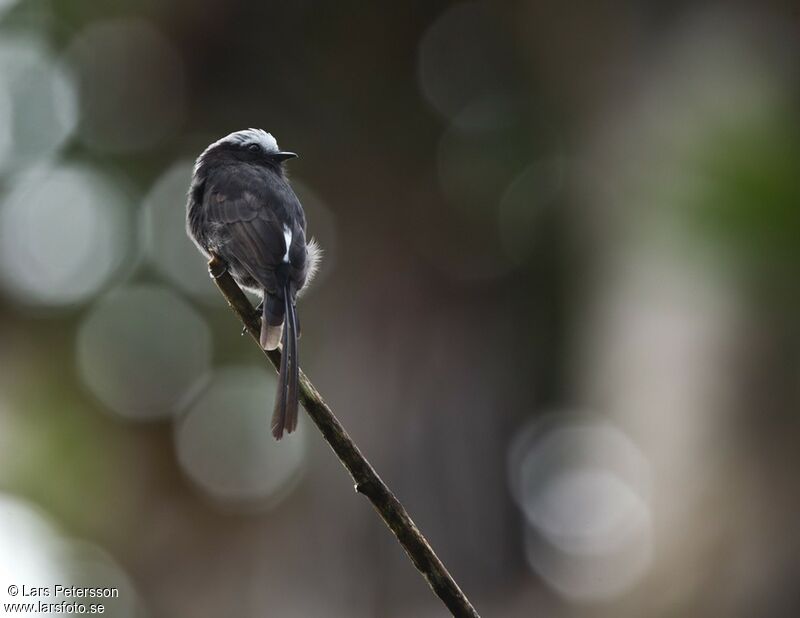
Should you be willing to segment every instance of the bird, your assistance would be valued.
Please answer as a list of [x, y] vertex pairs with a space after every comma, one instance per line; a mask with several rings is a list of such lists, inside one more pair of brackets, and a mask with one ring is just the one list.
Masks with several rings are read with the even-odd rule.
[[196, 159], [187, 198], [186, 215], [187, 234], [207, 259], [218, 258], [239, 286], [260, 296], [261, 324], [259, 342], [264, 350], [275, 350], [280, 342], [282, 348], [278, 384], [271, 425], [273, 437], [278, 440], [297, 428], [299, 367], [298, 342], [300, 327], [296, 310], [297, 298], [318, 271], [321, 255], [320, 246], [312, 239], [307, 241], [305, 212], [288, 179], [285, 163], [299, 155], [279, 148], [276, 139], [264, 130], [251, 128], [234, 132], [210, 144]]

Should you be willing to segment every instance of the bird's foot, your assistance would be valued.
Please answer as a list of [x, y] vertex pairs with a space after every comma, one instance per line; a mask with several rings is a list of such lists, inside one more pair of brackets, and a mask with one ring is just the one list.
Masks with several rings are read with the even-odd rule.
[[[260, 318], [263, 308], [263, 299], [254, 310], [256, 316]], [[246, 334], [247, 330], [247, 326], [243, 326], [240, 336], [244, 336]]]
[[211, 258], [208, 262], [208, 270], [209, 274], [213, 279], [217, 279], [227, 272], [227, 264], [220, 258], [216, 254], [211, 254]]

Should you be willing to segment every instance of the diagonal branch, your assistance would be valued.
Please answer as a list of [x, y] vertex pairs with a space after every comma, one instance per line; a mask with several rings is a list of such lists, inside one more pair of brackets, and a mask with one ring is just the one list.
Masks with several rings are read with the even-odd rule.
[[[442, 601], [454, 616], [461, 618], [479, 618], [478, 614], [398, 500], [364, 457], [305, 374], [300, 371], [300, 401], [336, 455], [355, 481], [355, 490], [369, 499], [380, 516], [398, 540], [415, 566], [425, 578], [433, 591]], [[224, 264], [215, 257], [208, 262], [209, 271], [217, 286], [252, 338], [258, 343], [260, 330], [260, 317], [242, 291], [225, 268]], [[263, 351], [277, 371], [280, 366], [281, 355], [278, 350]]]

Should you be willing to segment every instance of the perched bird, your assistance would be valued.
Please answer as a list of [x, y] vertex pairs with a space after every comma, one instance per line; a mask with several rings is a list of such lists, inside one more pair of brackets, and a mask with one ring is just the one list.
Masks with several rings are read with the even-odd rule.
[[272, 433], [277, 440], [297, 426], [299, 362], [297, 345], [300, 329], [295, 307], [298, 294], [310, 281], [319, 266], [320, 252], [315, 241], [306, 242], [306, 221], [304, 211], [289, 183], [284, 167], [287, 160], [298, 156], [291, 152], [282, 151], [271, 134], [259, 129], [249, 129], [235, 132], [209, 145], [197, 159], [188, 195], [187, 212], [187, 233], [208, 260], [213, 256], [222, 260], [237, 284], [262, 296], [260, 343], [265, 350], [275, 349], [281, 342], [282, 354], [278, 389], [272, 421]]

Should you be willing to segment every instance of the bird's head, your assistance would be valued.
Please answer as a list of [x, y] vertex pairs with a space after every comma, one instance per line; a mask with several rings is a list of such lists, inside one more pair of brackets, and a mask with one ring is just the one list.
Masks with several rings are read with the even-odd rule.
[[276, 140], [271, 134], [261, 129], [255, 129], [251, 128], [234, 132], [210, 144], [197, 159], [195, 171], [198, 171], [201, 166], [218, 162], [238, 161], [273, 166], [280, 170], [286, 160], [299, 156], [292, 152], [283, 151], [279, 148]]

